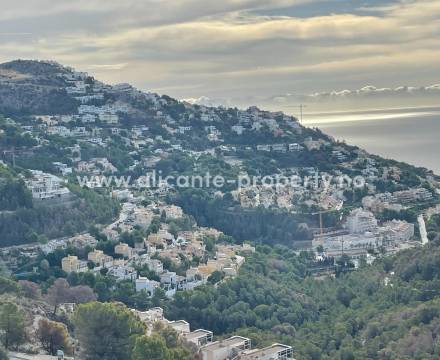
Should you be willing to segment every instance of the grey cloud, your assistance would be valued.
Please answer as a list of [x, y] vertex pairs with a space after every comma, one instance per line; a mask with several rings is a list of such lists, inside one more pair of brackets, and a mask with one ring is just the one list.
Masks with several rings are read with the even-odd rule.
[[267, 107], [276, 109], [285, 108], [292, 108], [302, 104], [316, 105], [328, 103], [357, 103], [360, 101], [366, 101], [370, 102], [376, 100], [386, 101], [396, 99], [401, 100], [402, 98], [419, 100], [424, 98], [440, 100], [440, 83], [426, 86], [401, 86], [393, 88], [380, 88], [370, 85], [354, 90], [336, 90], [328, 92], [321, 92], [309, 94], [291, 93], [276, 95], [268, 97], [248, 97], [244, 96], [240, 98], [211, 98], [204, 96], [196, 98], [181, 99], [192, 104], [211, 106], [225, 105], [226, 106], [248, 106], [254, 104], [260, 104]]
[[[325, 95], [325, 90], [340, 88], [361, 88], [363, 84], [372, 83], [379, 87], [395, 87], [401, 83], [423, 84], [440, 78], [438, 63], [440, 55], [440, 2], [436, 0], [401, 1], [389, 0], [384, 7], [359, 9], [359, 1], [347, 1], [347, 6], [334, 14], [319, 7], [332, 2], [319, 0], [302, 1], [288, 0], [230, 0], [222, 1], [200, 0], [130, 0], [122, 1], [82, 0], [0, 0], [0, 62], [19, 57], [52, 59], [90, 72], [107, 82], [131, 82], [146, 90], [157, 90], [180, 98], [197, 99], [206, 96], [212, 102], [232, 104], [252, 101], [280, 106], [299, 99], [289, 96], [281, 96], [270, 100], [268, 94], [296, 93], [301, 94], [320, 92], [319, 99], [342, 99], [342, 95]], [[296, 17], [293, 9], [306, 2], [313, 16]], [[361, 4], [374, 5], [381, 4], [380, 0], [366, 0]], [[347, 92], [344, 99], [362, 98]], [[374, 94], [386, 94], [395, 92], [375, 90]]]

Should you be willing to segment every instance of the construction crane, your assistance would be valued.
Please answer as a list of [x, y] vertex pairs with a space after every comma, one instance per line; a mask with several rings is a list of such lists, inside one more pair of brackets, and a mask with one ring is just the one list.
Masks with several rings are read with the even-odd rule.
[[[352, 208], [355, 206], [343, 206], [343, 202], [342, 202], [339, 204], [331, 209], [323, 210], [315, 211], [317, 212], [308, 213], [306, 214], [313, 215], [319, 215], [319, 221], [320, 231], [320, 235], [323, 235], [323, 214], [334, 212], [338, 212], [343, 210]], [[341, 213], [340, 220], [342, 220], [342, 215]]]
[[311, 215], [319, 215], [319, 221], [320, 231], [320, 235], [323, 235], [323, 214], [328, 213], [339, 211], [341, 209], [337, 210], [335, 207], [334, 209], [322, 210], [321, 210], [317, 212], [309, 213]]

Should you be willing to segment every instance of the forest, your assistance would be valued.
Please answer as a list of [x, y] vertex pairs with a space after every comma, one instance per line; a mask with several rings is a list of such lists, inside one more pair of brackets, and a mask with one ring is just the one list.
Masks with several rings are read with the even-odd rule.
[[114, 200], [87, 189], [82, 189], [76, 186], [71, 186], [72, 198], [68, 201], [60, 203], [47, 203], [32, 202], [27, 190], [23, 189], [24, 185], [20, 182], [13, 182], [0, 187], [0, 194], [3, 199], [7, 200], [2, 206], [8, 205], [5, 210], [15, 210], [0, 212], [0, 246], [8, 246], [47, 240], [55, 237], [70, 236], [87, 230], [91, 225], [108, 223], [119, 214], [119, 204]]
[[311, 254], [303, 253], [298, 256], [284, 246], [260, 246], [255, 256], [248, 261], [237, 278], [225, 282], [216, 287], [208, 287], [178, 294], [166, 307], [167, 315], [172, 318], [184, 318], [194, 326], [213, 329], [218, 335], [236, 333], [252, 338], [254, 346], [264, 346], [276, 341], [292, 345], [299, 359], [437, 359], [440, 353], [438, 334], [440, 322], [440, 303], [438, 299], [440, 292], [440, 243], [436, 241], [427, 247], [406, 251], [394, 257], [381, 259], [372, 266], [364, 266], [358, 271], [331, 278], [317, 280], [307, 275], [307, 264]]
[[311, 233], [307, 223], [310, 223], [310, 216], [299, 214], [293, 214], [280, 210], [266, 209], [261, 207], [253, 209], [246, 209], [239, 206], [227, 195], [222, 198], [213, 198], [204, 189], [188, 189], [177, 195], [171, 200], [183, 208], [185, 212], [192, 215], [201, 226], [212, 226], [235, 238], [239, 243], [251, 239], [258, 243], [291, 245], [296, 241], [307, 240], [311, 240]]
[[[37, 292], [53, 305], [75, 299], [80, 303], [96, 299], [101, 302], [122, 303], [129, 307], [144, 310], [156, 306], [164, 307], [166, 318], [171, 320], [186, 319], [193, 329], [202, 328], [212, 330], [217, 339], [239, 334], [250, 338], [254, 347], [261, 347], [277, 342], [292, 345], [297, 359], [424, 359], [438, 359], [440, 352], [438, 335], [440, 323], [440, 242], [437, 237], [428, 246], [403, 251], [392, 257], [379, 258], [372, 266], [362, 262], [359, 270], [352, 272], [338, 272], [336, 277], [314, 278], [310, 270], [313, 264], [314, 255], [310, 252], [295, 252], [282, 245], [257, 245], [255, 254], [247, 254], [247, 259], [236, 278], [220, 280], [216, 285], [208, 284], [191, 291], [178, 292], [173, 299], [167, 299], [162, 291], [157, 291], [151, 299], [143, 292], [135, 292], [133, 283], [129, 281], [116, 283], [106, 275], [52, 273], [55, 259], [48, 259], [51, 263], [51, 276], [39, 284], [20, 281], [20, 286], [33, 293]], [[98, 349], [93, 360], [107, 352], [100, 337], [90, 336], [90, 331], [100, 327], [104, 316], [125, 318], [126, 312], [117, 304], [115, 308], [106, 304], [92, 303], [80, 308], [74, 320], [75, 326], [82, 328], [78, 335], [88, 351], [94, 348]], [[166, 335], [158, 328], [158, 338], [146, 339], [149, 351], [157, 350], [168, 354], [170, 359], [190, 359], [188, 349], [167, 341], [172, 334]], [[17, 291], [18, 284], [0, 277], [0, 293]], [[120, 326], [106, 322], [105, 327], [110, 337], [117, 336]], [[49, 269], [49, 264], [40, 263], [40, 272]], [[55, 280], [54, 276], [68, 278]], [[84, 323], [84, 316], [91, 320]], [[118, 356], [114, 359], [123, 359], [123, 355]], [[67, 290], [60, 293], [59, 288]]]

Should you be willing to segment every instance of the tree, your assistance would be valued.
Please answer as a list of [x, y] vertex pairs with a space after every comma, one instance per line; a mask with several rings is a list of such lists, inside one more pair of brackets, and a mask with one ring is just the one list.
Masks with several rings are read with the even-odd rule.
[[54, 313], [55, 315], [58, 305], [64, 303], [68, 301], [69, 285], [66, 279], [60, 278], [55, 281], [53, 285], [48, 289], [46, 298], [49, 304], [50, 304], [55, 307], [54, 308]]
[[166, 344], [163, 338], [158, 335], [146, 336], [148, 335], [144, 335], [137, 338], [135, 344], [133, 351], [132, 358], [134, 360], [146, 360], [144, 359], [153, 360], [173, 360], [172, 354], [168, 348], [167, 350]]
[[77, 310], [74, 317], [74, 324], [76, 329], [76, 333], [84, 359], [89, 360], [101, 359], [124, 360], [128, 358], [135, 338], [145, 333], [145, 329], [143, 323], [127, 308], [123, 305], [118, 303], [107, 303], [91, 302], [91, 303], [80, 305]]
[[1, 346], [0, 347], [0, 360], [8, 360], [9, 358], [6, 350]]
[[70, 272], [67, 277], [67, 280], [70, 286], [74, 286], [78, 285], [80, 281], [79, 276], [77, 272]]
[[224, 273], [221, 271], [215, 270], [208, 278], [208, 282], [211, 284], [215, 284], [221, 281], [224, 277]]
[[97, 281], [95, 285], [94, 290], [98, 297], [98, 300], [101, 301], [107, 301], [110, 299], [111, 293], [105, 281]]
[[161, 323], [157, 321], [154, 325], [154, 331], [161, 336], [164, 340], [167, 347], [170, 348], [177, 347], [178, 345], [179, 336], [177, 332], [173, 328], [169, 326], [165, 326]]
[[33, 299], [41, 299], [41, 290], [38, 284], [35, 283], [30, 281], [24, 280], [20, 280], [19, 283], [21, 289], [24, 296]]
[[350, 290], [345, 287], [341, 287], [337, 289], [337, 293], [336, 296], [337, 300], [347, 307], [349, 306], [352, 300], [355, 296], [354, 295]]
[[45, 272], [49, 271], [50, 267], [50, 265], [48, 261], [49, 260], [43, 259], [40, 263], [40, 269], [44, 271]]
[[38, 242], [41, 244], [47, 244], [49, 240], [47, 236], [43, 234], [44, 235], [40, 235], [38, 238]]
[[23, 311], [18, 308], [18, 306], [10, 302], [6, 302], [0, 306], [0, 338], [3, 345], [7, 350], [14, 346], [21, 344], [25, 339], [25, 317]]
[[0, 294], [3, 293], [7, 293], [9, 292], [14, 293], [18, 292], [19, 288], [19, 287], [17, 283], [7, 278], [3, 277], [0, 276]]
[[54, 306], [54, 313], [55, 315], [58, 305], [64, 303], [69, 302], [78, 303], [76, 304], [90, 302], [96, 300], [96, 296], [91, 288], [87, 286], [83, 285], [76, 286], [70, 287], [66, 279], [62, 278], [58, 278], [54, 283], [48, 290], [46, 299], [50, 304]]
[[72, 286], [69, 290], [69, 302], [73, 302], [77, 304], [85, 303], [95, 301], [97, 298], [96, 294], [93, 291], [89, 286], [81, 285], [73, 287]]
[[160, 221], [162, 222], [166, 222], [167, 218], [167, 216], [165, 210], [162, 210], [160, 217]]
[[215, 251], [215, 240], [213, 237], [209, 236], [208, 236], [203, 239], [203, 241], [205, 246], [205, 250], [210, 253], [216, 252]]
[[61, 323], [52, 321], [45, 319], [41, 319], [39, 322], [37, 331], [36, 335], [41, 344], [43, 349], [51, 355], [56, 355], [58, 350], [62, 350], [67, 353], [71, 353], [71, 344], [69, 340], [69, 335], [65, 325]]

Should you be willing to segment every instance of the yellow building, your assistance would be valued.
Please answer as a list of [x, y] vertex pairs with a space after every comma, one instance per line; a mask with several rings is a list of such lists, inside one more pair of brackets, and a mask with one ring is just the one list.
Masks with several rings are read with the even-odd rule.
[[121, 244], [116, 245], [114, 250], [116, 255], [117, 254], [121, 255], [124, 257], [129, 259], [133, 257], [133, 250], [128, 244], [124, 243], [119, 243]]
[[67, 256], [62, 259], [62, 270], [68, 273], [73, 272], [78, 272], [79, 268], [79, 264], [78, 257], [76, 256]]
[[104, 256], [104, 254], [102, 250], [95, 250], [89, 253], [88, 254], [88, 260], [91, 261], [96, 264], [101, 264], [102, 260]]

